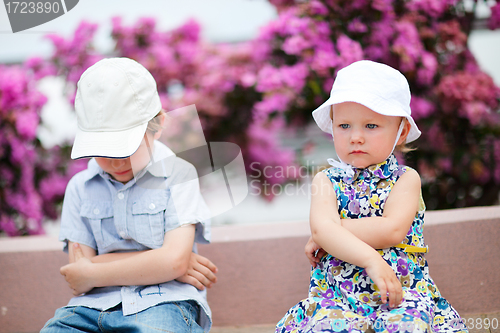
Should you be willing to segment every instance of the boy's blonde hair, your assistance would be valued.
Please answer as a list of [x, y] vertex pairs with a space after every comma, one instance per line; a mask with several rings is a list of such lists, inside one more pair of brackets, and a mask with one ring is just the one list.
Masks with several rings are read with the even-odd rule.
[[161, 119], [163, 116], [166, 116], [166, 114], [165, 110], [161, 109], [155, 117], [153, 118], [148, 122], [147, 131], [153, 134], [154, 134], [157, 132], [162, 130], [162, 126]]
[[[416, 149], [417, 148], [409, 147], [406, 142], [404, 142], [401, 144], [396, 146], [395, 149], [396, 150], [402, 153], [407, 153]], [[333, 105], [330, 105], [330, 118], [333, 122]], [[403, 117], [401, 117], [403, 121], [408, 122], [407, 118]]]

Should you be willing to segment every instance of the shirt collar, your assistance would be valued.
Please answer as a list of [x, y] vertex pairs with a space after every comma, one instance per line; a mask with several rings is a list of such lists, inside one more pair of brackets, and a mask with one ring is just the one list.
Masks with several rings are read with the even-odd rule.
[[353, 168], [354, 174], [353, 176], [349, 176], [344, 171], [344, 182], [351, 183], [358, 179], [361, 175], [365, 179], [370, 178], [374, 178], [375, 180], [379, 180], [386, 179], [392, 176], [396, 172], [399, 174], [401, 171], [396, 157], [392, 153], [386, 160], [380, 163], [372, 165], [368, 167], [363, 169]]

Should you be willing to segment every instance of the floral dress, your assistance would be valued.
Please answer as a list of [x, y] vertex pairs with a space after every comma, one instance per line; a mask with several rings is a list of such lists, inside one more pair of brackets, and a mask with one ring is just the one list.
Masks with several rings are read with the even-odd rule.
[[[421, 197], [418, 212], [402, 244], [378, 251], [395, 272], [403, 287], [403, 301], [397, 308], [389, 308], [388, 303], [382, 304], [379, 289], [362, 268], [336, 258], [328, 254], [323, 257], [317, 267], [312, 269], [308, 297], [291, 308], [277, 325], [276, 332], [456, 332], [467, 332], [465, 325], [455, 309], [443, 298], [429, 274], [428, 265], [423, 253], [426, 249], [423, 236], [423, 219], [425, 206]], [[371, 216], [382, 216], [385, 202], [394, 184], [409, 168], [399, 165], [395, 156], [391, 155], [385, 162], [362, 169], [355, 169], [353, 177], [347, 176], [345, 171], [339, 168], [330, 168], [323, 171], [331, 181], [336, 193], [340, 218], [359, 218]]]

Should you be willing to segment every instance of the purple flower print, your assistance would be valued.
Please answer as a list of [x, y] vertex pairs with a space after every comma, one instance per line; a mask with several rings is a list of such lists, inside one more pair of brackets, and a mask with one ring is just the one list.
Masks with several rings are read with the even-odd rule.
[[376, 169], [374, 172], [374, 176], [382, 179], [384, 178], [388, 178], [386, 177], [385, 177], [381, 169], [379, 168], [380, 169]]
[[399, 259], [397, 263], [398, 265], [398, 272], [402, 274], [404, 276], [408, 275], [408, 265], [407, 261], [403, 259]]
[[415, 318], [420, 318], [421, 316], [421, 312], [416, 309], [407, 309], [405, 312], [409, 315]]
[[353, 200], [349, 202], [348, 209], [352, 214], [356, 215], [360, 214], [360, 205], [358, 201], [354, 200]]
[[328, 289], [323, 293], [321, 293], [321, 296], [325, 298], [330, 299], [334, 297], [334, 291], [330, 288]]
[[341, 285], [341, 289], [343, 289], [347, 291], [348, 292], [352, 292], [353, 290], [353, 285], [352, 281], [346, 280], [348, 281], [344, 281]]
[[337, 303], [331, 299], [322, 299], [320, 305], [321, 303], [321, 307], [325, 308], [328, 307], [337, 306]]

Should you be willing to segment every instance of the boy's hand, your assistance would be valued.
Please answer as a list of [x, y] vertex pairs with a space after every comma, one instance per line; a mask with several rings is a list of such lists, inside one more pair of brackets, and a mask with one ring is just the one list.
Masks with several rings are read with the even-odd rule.
[[200, 290], [204, 290], [205, 287], [210, 288], [217, 280], [215, 274], [218, 270], [216, 266], [208, 259], [193, 252], [192, 251], [187, 272], [182, 276], [176, 279], [177, 281], [193, 285], [195, 287]]
[[310, 237], [305, 247], [305, 253], [311, 265], [315, 268], [320, 261], [322, 257], [326, 254], [326, 253], [327, 252], [314, 242], [312, 237]]
[[365, 267], [366, 272], [373, 281], [379, 288], [381, 297], [382, 303], [387, 303], [387, 294], [389, 297], [389, 306], [393, 308], [397, 307], [401, 302], [403, 293], [401, 283], [392, 269], [380, 256], [376, 259], [370, 261], [369, 265]]
[[81, 248], [78, 243], [73, 243], [73, 256], [74, 262], [70, 264], [61, 267], [60, 272], [65, 278], [68, 283], [70, 288], [73, 290], [73, 294], [76, 296], [89, 291], [94, 287], [92, 280], [90, 276], [91, 269], [92, 263], [89, 259], [85, 257]]

